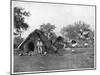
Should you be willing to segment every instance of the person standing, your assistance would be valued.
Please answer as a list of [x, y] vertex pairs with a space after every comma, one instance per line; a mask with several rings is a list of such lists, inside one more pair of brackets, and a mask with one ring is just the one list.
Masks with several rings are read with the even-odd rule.
[[42, 48], [43, 44], [41, 40], [39, 39], [38, 38], [37, 45], [38, 53], [41, 54], [42, 54]]

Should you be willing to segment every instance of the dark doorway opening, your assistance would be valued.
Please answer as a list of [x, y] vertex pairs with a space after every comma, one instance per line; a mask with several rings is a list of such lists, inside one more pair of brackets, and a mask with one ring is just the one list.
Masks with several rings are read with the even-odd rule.
[[28, 45], [29, 52], [30, 51], [34, 51], [34, 43], [32, 42], [31, 41]]

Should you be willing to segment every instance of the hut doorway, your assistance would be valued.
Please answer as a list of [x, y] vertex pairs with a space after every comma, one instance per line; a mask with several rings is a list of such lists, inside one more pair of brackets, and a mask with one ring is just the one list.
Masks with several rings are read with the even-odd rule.
[[34, 51], [34, 43], [33, 42], [29, 42], [28, 45], [28, 50], [30, 51]]

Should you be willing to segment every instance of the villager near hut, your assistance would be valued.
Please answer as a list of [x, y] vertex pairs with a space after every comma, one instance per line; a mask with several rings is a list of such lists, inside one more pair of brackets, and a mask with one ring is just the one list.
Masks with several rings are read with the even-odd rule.
[[[52, 41], [48, 39], [47, 36], [46, 36], [43, 34], [45, 33], [40, 30], [37, 29], [35, 30], [31, 33], [29, 35], [18, 47], [18, 49], [22, 50], [24, 54], [25, 53], [28, 53], [33, 52], [33, 54], [39, 54], [37, 44], [38, 40], [40, 40], [41, 41], [43, 45], [42, 46], [42, 53], [45, 54], [45, 52], [50, 53], [58, 53], [59, 50], [63, 48], [64, 44], [63, 43], [64, 38], [63, 38], [60, 36], [59, 36], [56, 38], [54, 43], [50, 42]], [[40, 51], [40, 53], [41, 53], [41, 52]]]
[[30, 33], [28, 37], [18, 46], [18, 49], [20, 49], [24, 51], [24, 53], [27, 53], [31, 51], [36, 52], [37, 52], [37, 44], [39, 38], [41, 40], [43, 44], [42, 49], [43, 47], [43, 51], [45, 51], [49, 48], [51, 44], [48, 39], [44, 34], [43, 32], [37, 29], [33, 32], [31, 33]]

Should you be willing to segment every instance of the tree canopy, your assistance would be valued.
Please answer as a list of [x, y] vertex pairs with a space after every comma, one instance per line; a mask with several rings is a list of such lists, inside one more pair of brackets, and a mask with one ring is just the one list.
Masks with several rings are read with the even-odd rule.
[[[84, 36], [83, 33], [89, 35], [90, 33], [90, 31], [92, 35], [93, 33], [92, 32], [94, 32], [90, 29], [90, 25], [87, 24], [81, 21], [77, 22], [75, 22], [74, 25], [69, 25], [65, 27], [64, 26], [61, 30], [61, 34], [65, 37], [67, 37], [71, 39], [77, 39], [82, 36], [83, 37]], [[91, 36], [87, 36], [89, 37], [93, 36], [91, 35]], [[86, 37], [85, 36], [85, 38], [86, 38]]]
[[55, 25], [53, 25], [49, 23], [45, 24], [40, 25], [40, 30], [44, 32], [47, 37], [50, 38], [50, 36], [54, 34], [55, 35], [53, 32], [54, 29], [56, 28]]
[[23, 8], [19, 7], [14, 7], [14, 28], [16, 29], [16, 33], [20, 34], [21, 37], [22, 30], [28, 30], [26, 29], [30, 26], [25, 22], [25, 16], [28, 17], [30, 16], [30, 13], [25, 11], [24, 10]]

